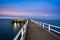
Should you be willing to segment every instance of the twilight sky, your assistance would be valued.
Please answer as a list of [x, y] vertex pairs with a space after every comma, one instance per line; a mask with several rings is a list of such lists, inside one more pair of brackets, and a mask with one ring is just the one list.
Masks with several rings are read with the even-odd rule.
[[56, 18], [54, 19], [60, 19], [60, 0], [0, 0], [0, 19], [2, 14], [2, 16], [36, 16], [48, 18], [54, 18], [52, 19]]

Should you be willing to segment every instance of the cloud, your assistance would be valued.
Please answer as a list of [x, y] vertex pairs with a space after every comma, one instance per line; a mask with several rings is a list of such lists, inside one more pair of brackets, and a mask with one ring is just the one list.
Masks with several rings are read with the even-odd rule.
[[33, 16], [32, 13], [26, 12], [20, 12], [12, 11], [4, 10], [0, 10], [0, 15], [4, 15], [15, 16]]

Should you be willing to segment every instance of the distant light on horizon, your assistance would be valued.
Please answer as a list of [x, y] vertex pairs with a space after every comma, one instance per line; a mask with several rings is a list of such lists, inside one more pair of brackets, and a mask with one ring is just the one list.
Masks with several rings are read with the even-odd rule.
[[45, 14], [46, 17], [49, 15]]

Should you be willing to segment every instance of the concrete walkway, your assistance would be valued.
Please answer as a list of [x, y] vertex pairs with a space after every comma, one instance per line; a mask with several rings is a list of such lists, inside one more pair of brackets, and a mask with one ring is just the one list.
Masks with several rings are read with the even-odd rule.
[[34, 23], [30, 21], [29, 20], [28, 26], [26, 27], [28, 27], [27, 31], [27, 35], [26, 40], [59, 40], [54, 37], [50, 35], [44, 30], [38, 26]]

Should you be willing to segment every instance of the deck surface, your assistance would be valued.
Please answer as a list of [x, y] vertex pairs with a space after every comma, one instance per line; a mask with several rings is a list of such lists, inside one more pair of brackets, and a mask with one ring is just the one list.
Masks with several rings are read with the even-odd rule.
[[28, 26], [26, 27], [28, 27], [27, 31], [27, 35], [26, 40], [59, 40], [54, 37], [50, 35], [44, 30], [38, 26], [34, 23], [30, 21], [29, 20]]

